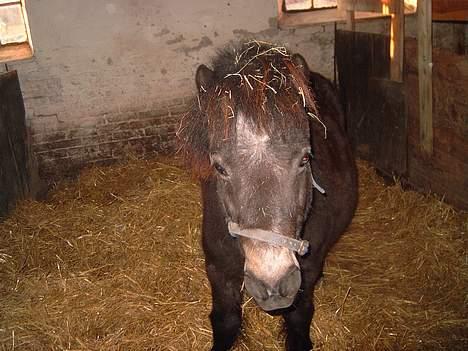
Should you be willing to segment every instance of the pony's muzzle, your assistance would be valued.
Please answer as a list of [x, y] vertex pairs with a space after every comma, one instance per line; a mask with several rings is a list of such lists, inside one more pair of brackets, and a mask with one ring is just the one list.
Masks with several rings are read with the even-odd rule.
[[266, 311], [271, 311], [289, 307], [293, 302], [301, 284], [301, 279], [300, 266], [295, 254], [295, 252], [303, 256], [307, 251], [309, 245], [308, 241], [296, 239], [270, 231], [256, 228], [251, 228], [241, 229], [237, 223], [232, 222], [228, 222], [229, 231], [233, 237], [239, 237], [244, 253], [245, 258], [244, 277], [245, 288], [255, 300], [260, 307]]
[[245, 287], [248, 292], [255, 300], [258, 305], [265, 311], [272, 311], [289, 307], [293, 302], [301, 284], [301, 274], [299, 268], [295, 265], [282, 276], [270, 284], [265, 281], [260, 279], [247, 270], [244, 277]]

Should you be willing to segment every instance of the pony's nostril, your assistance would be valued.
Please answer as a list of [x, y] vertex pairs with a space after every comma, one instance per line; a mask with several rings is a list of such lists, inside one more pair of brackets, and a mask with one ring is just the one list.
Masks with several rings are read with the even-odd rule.
[[256, 299], [265, 300], [270, 296], [267, 290], [267, 288], [263, 282], [257, 279], [246, 272], [244, 279], [245, 286], [248, 292]]
[[280, 280], [278, 289], [281, 296], [285, 297], [289, 296], [290, 297], [295, 295], [300, 288], [301, 280], [300, 270], [296, 267], [294, 267]]
[[269, 288], [267, 288], [267, 291], [268, 297], [277, 296], [279, 296], [279, 294], [277, 290], [273, 290]]

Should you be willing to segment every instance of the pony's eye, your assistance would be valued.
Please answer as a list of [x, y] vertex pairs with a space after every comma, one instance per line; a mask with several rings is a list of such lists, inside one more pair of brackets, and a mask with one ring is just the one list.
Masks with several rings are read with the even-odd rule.
[[299, 166], [302, 167], [303, 167], [310, 162], [311, 156], [309, 153], [305, 153], [307, 154], [304, 154], [302, 158]]
[[226, 168], [222, 167], [219, 163], [214, 163], [214, 165], [213, 165], [216, 170], [219, 174], [223, 176], [227, 176], [228, 174], [225, 169]]

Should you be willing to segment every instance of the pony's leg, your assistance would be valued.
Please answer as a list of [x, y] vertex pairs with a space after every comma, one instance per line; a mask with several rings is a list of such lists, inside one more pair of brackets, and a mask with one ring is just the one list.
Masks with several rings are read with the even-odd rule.
[[234, 272], [227, 272], [212, 265], [207, 265], [207, 273], [212, 289], [212, 310], [210, 314], [210, 318], [213, 332], [213, 344], [212, 351], [222, 351], [229, 350], [234, 343], [239, 333], [242, 318], [241, 307], [241, 289], [243, 278], [242, 273], [232, 274]]
[[313, 346], [310, 336], [310, 327], [314, 310], [312, 299], [310, 294], [301, 294], [296, 303], [295, 309], [292, 310], [284, 314], [285, 325], [286, 329], [286, 351], [307, 351], [312, 350]]
[[294, 308], [283, 315], [285, 322], [286, 334], [286, 350], [291, 351], [307, 351], [312, 350], [313, 346], [310, 336], [310, 329], [312, 318], [314, 313], [313, 296], [315, 286], [317, 282], [323, 274], [323, 260], [315, 260], [302, 264], [302, 286], [294, 304]]

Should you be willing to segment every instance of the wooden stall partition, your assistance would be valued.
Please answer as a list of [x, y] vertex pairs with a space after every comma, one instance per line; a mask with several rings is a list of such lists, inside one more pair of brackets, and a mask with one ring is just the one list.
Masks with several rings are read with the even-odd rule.
[[13, 207], [17, 199], [22, 199], [31, 197], [36, 198], [42, 196], [46, 190], [43, 182], [39, 180], [37, 165], [30, 149], [25, 121], [25, 111], [17, 73], [18, 72], [14, 71], [0, 75], [0, 219], [4, 217]]
[[455, 21], [468, 22], [468, 0], [433, 0], [432, 6], [433, 20], [438, 21]]
[[420, 141], [419, 87], [417, 43], [415, 39], [405, 39], [405, 61], [403, 83], [389, 80], [388, 37], [375, 34], [338, 31], [336, 35], [336, 54], [338, 66], [339, 84], [345, 107], [347, 130], [358, 157], [370, 160], [383, 174], [399, 176], [406, 183], [412, 187], [427, 193], [436, 193], [450, 203], [462, 209], [468, 209], [468, 126], [467, 122], [468, 110], [468, 62], [467, 55], [460, 55], [444, 49], [433, 48], [433, 153], [428, 155]]
[[336, 34], [336, 55], [338, 67], [339, 84], [345, 109], [347, 131], [358, 156], [371, 161], [381, 172], [390, 176], [395, 175], [402, 176], [406, 174], [407, 161], [406, 118], [404, 99], [404, 88], [402, 84], [389, 79], [390, 72], [389, 37], [383, 35], [339, 30]]
[[418, 70], [419, 84], [418, 88], [419, 94], [419, 126], [420, 144], [425, 153], [429, 156], [433, 154], [433, 108], [432, 104], [433, 98], [432, 59], [432, 0], [418, 0], [417, 37], [418, 49], [417, 53], [418, 59]]
[[414, 39], [407, 39], [405, 45], [406, 49], [405, 71], [404, 75], [408, 121], [408, 181], [412, 186], [426, 192], [434, 192], [445, 198], [447, 202], [451, 203], [462, 209], [468, 209], [468, 95], [468, 55], [459, 55], [445, 49], [433, 48], [433, 152], [430, 156], [422, 149], [419, 139], [419, 133], [420, 125], [418, 97], [419, 92], [418, 81], [417, 44]]

